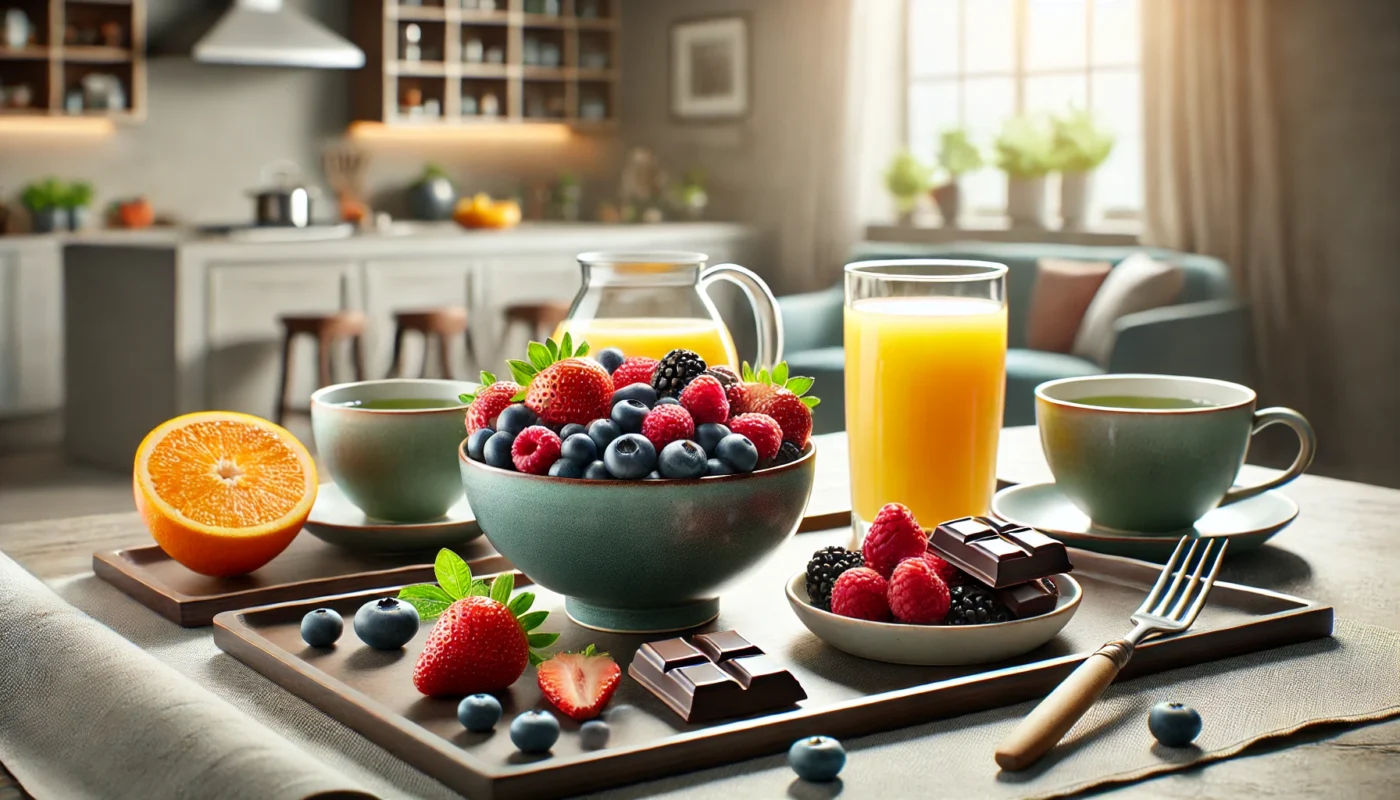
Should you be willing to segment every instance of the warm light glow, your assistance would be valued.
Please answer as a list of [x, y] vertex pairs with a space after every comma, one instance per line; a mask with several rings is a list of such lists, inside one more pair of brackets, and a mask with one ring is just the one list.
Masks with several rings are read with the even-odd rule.
[[383, 123], [361, 121], [350, 124], [349, 133], [352, 138], [363, 140], [414, 142], [469, 139], [488, 139], [504, 141], [533, 142], [551, 141], [560, 142], [568, 140], [572, 135], [570, 126], [560, 123], [466, 123], [458, 125], [387, 125]]
[[12, 134], [34, 136], [75, 136], [100, 137], [112, 134], [116, 130], [112, 120], [103, 118], [81, 117], [52, 117], [0, 116], [0, 135]]

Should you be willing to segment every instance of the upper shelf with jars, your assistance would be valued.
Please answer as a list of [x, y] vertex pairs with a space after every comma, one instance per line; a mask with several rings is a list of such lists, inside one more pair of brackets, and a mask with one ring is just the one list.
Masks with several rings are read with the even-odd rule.
[[0, 4], [0, 115], [40, 117], [74, 116], [140, 119], [145, 112], [145, 0], [3, 0]]
[[553, 122], [583, 127], [608, 125], [616, 119], [616, 104], [619, 0], [381, 0], [356, 4], [352, 35], [366, 54], [366, 66], [356, 74], [353, 109], [356, 118], [398, 125], [437, 126], [510, 122]]

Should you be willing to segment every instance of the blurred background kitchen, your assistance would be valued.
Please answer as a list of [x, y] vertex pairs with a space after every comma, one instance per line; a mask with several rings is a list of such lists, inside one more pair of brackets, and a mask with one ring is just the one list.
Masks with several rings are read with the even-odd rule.
[[[556, 323], [580, 285], [575, 254], [598, 249], [693, 249], [755, 269], [783, 300], [789, 362], [823, 386], [817, 431], [843, 428], [840, 266], [855, 258], [943, 255], [997, 260], [1011, 265], [1007, 424], [1033, 424], [1032, 387], [1045, 379], [1109, 370], [1205, 375], [1250, 383], [1267, 403], [1296, 406], [1318, 426], [1318, 473], [1400, 487], [1400, 269], [1400, 4], [1381, 0], [0, 0], [0, 522], [129, 509], [128, 463], [141, 434], [168, 416], [208, 407], [284, 418], [301, 435], [307, 394], [320, 383], [389, 374], [475, 376]], [[740, 297], [715, 292], [743, 353], [752, 352], [753, 323]], [[1262, 435], [1259, 459], [1288, 438]]]

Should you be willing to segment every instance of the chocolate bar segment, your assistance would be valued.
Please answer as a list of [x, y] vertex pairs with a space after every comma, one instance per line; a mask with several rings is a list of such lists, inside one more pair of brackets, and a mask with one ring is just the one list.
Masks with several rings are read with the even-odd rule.
[[1015, 619], [1020, 619], [1041, 615], [1052, 611], [1056, 606], [1059, 595], [1058, 589], [1050, 578], [1043, 578], [1038, 580], [1030, 581], [995, 591], [997, 600], [1009, 610]]
[[1064, 545], [1028, 527], [1007, 525], [1003, 527], [983, 517], [967, 517], [939, 524], [930, 538], [930, 546], [951, 563], [989, 587], [1000, 589], [1072, 570]]
[[650, 690], [688, 723], [698, 723], [783, 710], [806, 698], [806, 694], [795, 677], [775, 660], [734, 631], [722, 631], [694, 636], [691, 642], [676, 638], [642, 644], [628, 668], [629, 675]]

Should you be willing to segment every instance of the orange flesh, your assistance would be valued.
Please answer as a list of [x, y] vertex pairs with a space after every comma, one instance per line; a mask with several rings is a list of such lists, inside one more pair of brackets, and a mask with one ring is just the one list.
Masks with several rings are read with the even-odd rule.
[[270, 429], [227, 420], [196, 422], [170, 431], [151, 451], [145, 466], [155, 495], [191, 521], [212, 527], [234, 529], [257, 526], [290, 514], [306, 496], [306, 475], [299, 454]]

